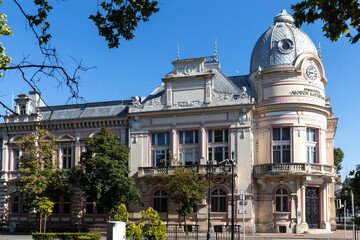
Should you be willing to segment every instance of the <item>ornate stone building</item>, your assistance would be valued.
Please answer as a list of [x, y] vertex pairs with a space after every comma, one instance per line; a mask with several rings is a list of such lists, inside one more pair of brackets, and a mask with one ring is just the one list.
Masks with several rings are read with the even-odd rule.
[[[222, 72], [216, 54], [210, 57], [177, 60], [173, 62], [174, 69], [163, 78], [161, 85], [145, 98], [135, 97], [130, 100], [46, 107], [34, 92], [19, 95], [15, 111], [20, 115], [7, 115], [4, 123], [0, 125], [2, 147], [0, 191], [0, 215], [2, 223], [7, 224], [14, 222], [18, 227], [34, 221], [34, 215], [22, 212], [20, 198], [13, 193], [15, 188], [12, 182], [17, 176], [17, 160], [21, 154], [16, 144], [23, 135], [33, 131], [38, 127], [48, 129], [58, 138], [59, 154], [63, 168], [70, 168], [78, 163], [86, 138], [94, 136], [103, 127], [107, 127], [113, 131], [120, 143], [131, 147], [129, 166], [145, 205], [141, 207], [130, 204], [130, 219], [139, 219], [139, 210], [151, 206], [159, 211], [161, 217], [167, 224], [175, 224], [182, 221], [174, 210], [174, 205], [167, 198], [166, 188], [161, 184], [159, 173], [171, 174], [175, 164], [171, 159], [176, 159], [196, 173], [205, 173], [208, 161], [214, 164], [215, 174], [224, 174], [225, 168], [216, 164], [226, 159], [236, 159], [235, 174], [235, 223], [241, 226], [244, 219], [247, 232], [304, 232], [310, 229], [334, 230], [336, 226], [335, 219], [334, 188], [337, 178], [333, 160], [333, 144], [337, 121], [332, 112], [324, 90], [327, 82], [320, 54], [309, 37], [294, 26], [292, 17], [284, 11], [275, 17], [273, 25], [261, 35], [252, 52], [249, 75], [228, 77]], [[56, 209], [49, 222], [57, 226], [97, 226], [105, 223], [107, 218], [91, 199], [87, 199], [79, 189], [75, 191], [69, 200], [61, 196], [55, 199]], [[197, 204], [193, 215], [189, 216], [189, 224], [197, 224], [206, 232], [208, 204], [211, 205], [211, 227], [227, 225], [231, 223], [231, 180], [228, 176], [221, 184], [213, 184], [210, 190], [211, 198]], [[240, 205], [240, 193], [245, 192], [245, 210]]]

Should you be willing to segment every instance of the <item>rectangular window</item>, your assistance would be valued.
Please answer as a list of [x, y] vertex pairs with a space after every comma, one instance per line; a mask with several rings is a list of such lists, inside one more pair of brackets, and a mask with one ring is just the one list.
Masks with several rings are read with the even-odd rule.
[[2, 138], [0, 138], [0, 172], [2, 169], [2, 152], [3, 142]]
[[72, 166], [72, 149], [70, 148], [62, 148], [62, 157], [63, 169], [70, 169]]
[[198, 131], [180, 131], [179, 134], [180, 155], [180, 159], [181, 159], [183, 164], [187, 166], [194, 165], [198, 164]]
[[21, 213], [21, 203], [20, 196], [14, 196], [12, 199], [12, 204], [11, 213]]
[[152, 146], [151, 148], [152, 166], [158, 167], [162, 167], [169, 166], [170, 156], [170, 136], [169, 132], [164, 132], [162, 133], [153, 133], [151, 136], [151, 140]]
[[215, 160], [215, 161], [219, 162], [223, 160], [228, 159], [228, 129], [223, 129], [219, 130], [209, 130], [208, 133], [208, 141], [209, 145], [208, 152], [208, 160], [211, 161]]
[[288, 127], [284, 128], [273, 128], [272, 131], [272, 151], [273, 163], [290, 163], [291, 161], [291, 151], [290, 138], [291, 140], [290, 133], [290, 129], [291, 128]]
[[307, 162], [310, 163], [317, 163], [317, 148], [316, 133], [316, 129], [308, 128], [307, 129]]
[[14, 149], [13, 152], [13, 161], [14, 165], [13, 166], [13, 170], [17, 170], [18, 168], [18, 161], [20, 157], [20, 150], [18, 149]]

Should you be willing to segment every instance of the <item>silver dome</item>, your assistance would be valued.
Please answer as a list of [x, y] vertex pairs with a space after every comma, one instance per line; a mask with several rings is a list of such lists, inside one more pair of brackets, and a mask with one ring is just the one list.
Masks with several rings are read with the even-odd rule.
[[274, 18], [274, 23], [258, 40], [253, 50], [251, 58], [250, 69], [250, 73], [256, 72], [260, 66], [263, 69], [279, 66], [294, 65], [295, 62], [298, 56], [305, 52], [311, 52], [317, 56], [317, 51], [311, 39], [302, 31], [293, 25], [294, 19], [284, 9], [283, 11]]

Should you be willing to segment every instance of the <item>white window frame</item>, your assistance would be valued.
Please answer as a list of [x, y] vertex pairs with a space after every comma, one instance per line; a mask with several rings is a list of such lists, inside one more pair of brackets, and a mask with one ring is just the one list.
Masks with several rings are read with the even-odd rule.
[[[170, 165], [170, 153], [169, 155], [170, 147], [170, 133], [168, 132], [160, 132], [158, 133], [152, 133], [151, 136], [151, 162], [152, 166], [157, 167], [166, 167]], [[164, 141], [165, 145], [159, 145], [158, 138], [159, 134], [164, 134]], [[159, 163], [158, 165], [157, 156], [160, 155], [164, 155], [164, 158], [162, 158]], [[163, 164], [161, 164], [162, 162], [163, 160]]]
[[[180, 159], [185, 166], [192, 165], [197, 165], [199, 161], [198, 157], [198, 153], [199, 149], [198, 145], [199, 139], [198, 141], [199, 135], [199, 134], [197, 130], [194, 130], [190, 131], [180, 131], [179, 134], [179, 154]], [[191, 131], [193, 136], [193, 141], [190, 143], [186, 143], [185, 138], [186, 140], [186, 133], [190, 133]], [[190, 155], [191, 156], [189, 159], [185, 157]]]
[[[291, 136], [292, 132], [290, 127], [273, 127], [272, 130], [272, 156], [272, 162], [276, 164], [279, 163], [291, 163], [292, 160], [291, 155]], [[289, 129], [289, 139], [283, 139], [283, 129]], [[276, 129], [280, 129], [280, 139], [274, 139], [274, 130]], [[275, 158], [274, 155], [278, 150], [280, 154], [280, 160], [277, 162], [275, 162]], [[289, 152], [289, 157], [288, 161], [285, 161], [285, 159], [284, 152], [288, 150]]]
[[12, 151], [12, 155], [13, 165], [12, 163], [13, 167], [12, 165], [13, 169], [11, 170], [16, 171], [18, 168], [18, 160], [19, 160], [21, 156], [21, 152], [20, 149], [14, 148]]
[[[319, 162], [317, 160], [317, 129], [313, 128], [307, 128], [306, 134], [307, 144], [307, 162], [310, 163], [315, 163]], [[312, 139], [310, 136], [310, 131], [313, 137]]]
[[[72, 147], [62, 147], [61, 149], [62, 159], [61, 157], [62, 161], [62, 169], [68, 169], [72, 168], [72, 157], [73, 151]], [[70, 150], [70, 154], [69, 152]]]
[[[219, 162], [229, 158], [228, 136], [228, 129], [215, 129], [213, 130], [208, 130], [208, 161], [212, 161], [215, 160]], [[215, 131], [222, 131], [222, 141], [224, 142], [215, 142]], [[222, 155], [222, 159], [215, 159], [216, 153], [216, 149], [221, 149]]]

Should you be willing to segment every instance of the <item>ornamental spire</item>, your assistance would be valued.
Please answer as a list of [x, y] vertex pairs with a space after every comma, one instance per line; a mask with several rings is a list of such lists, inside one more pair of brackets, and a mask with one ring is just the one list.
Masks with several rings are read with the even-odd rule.
[[180, 60], [180, 56], [179, 43], [177, 45], [177, 60]]

